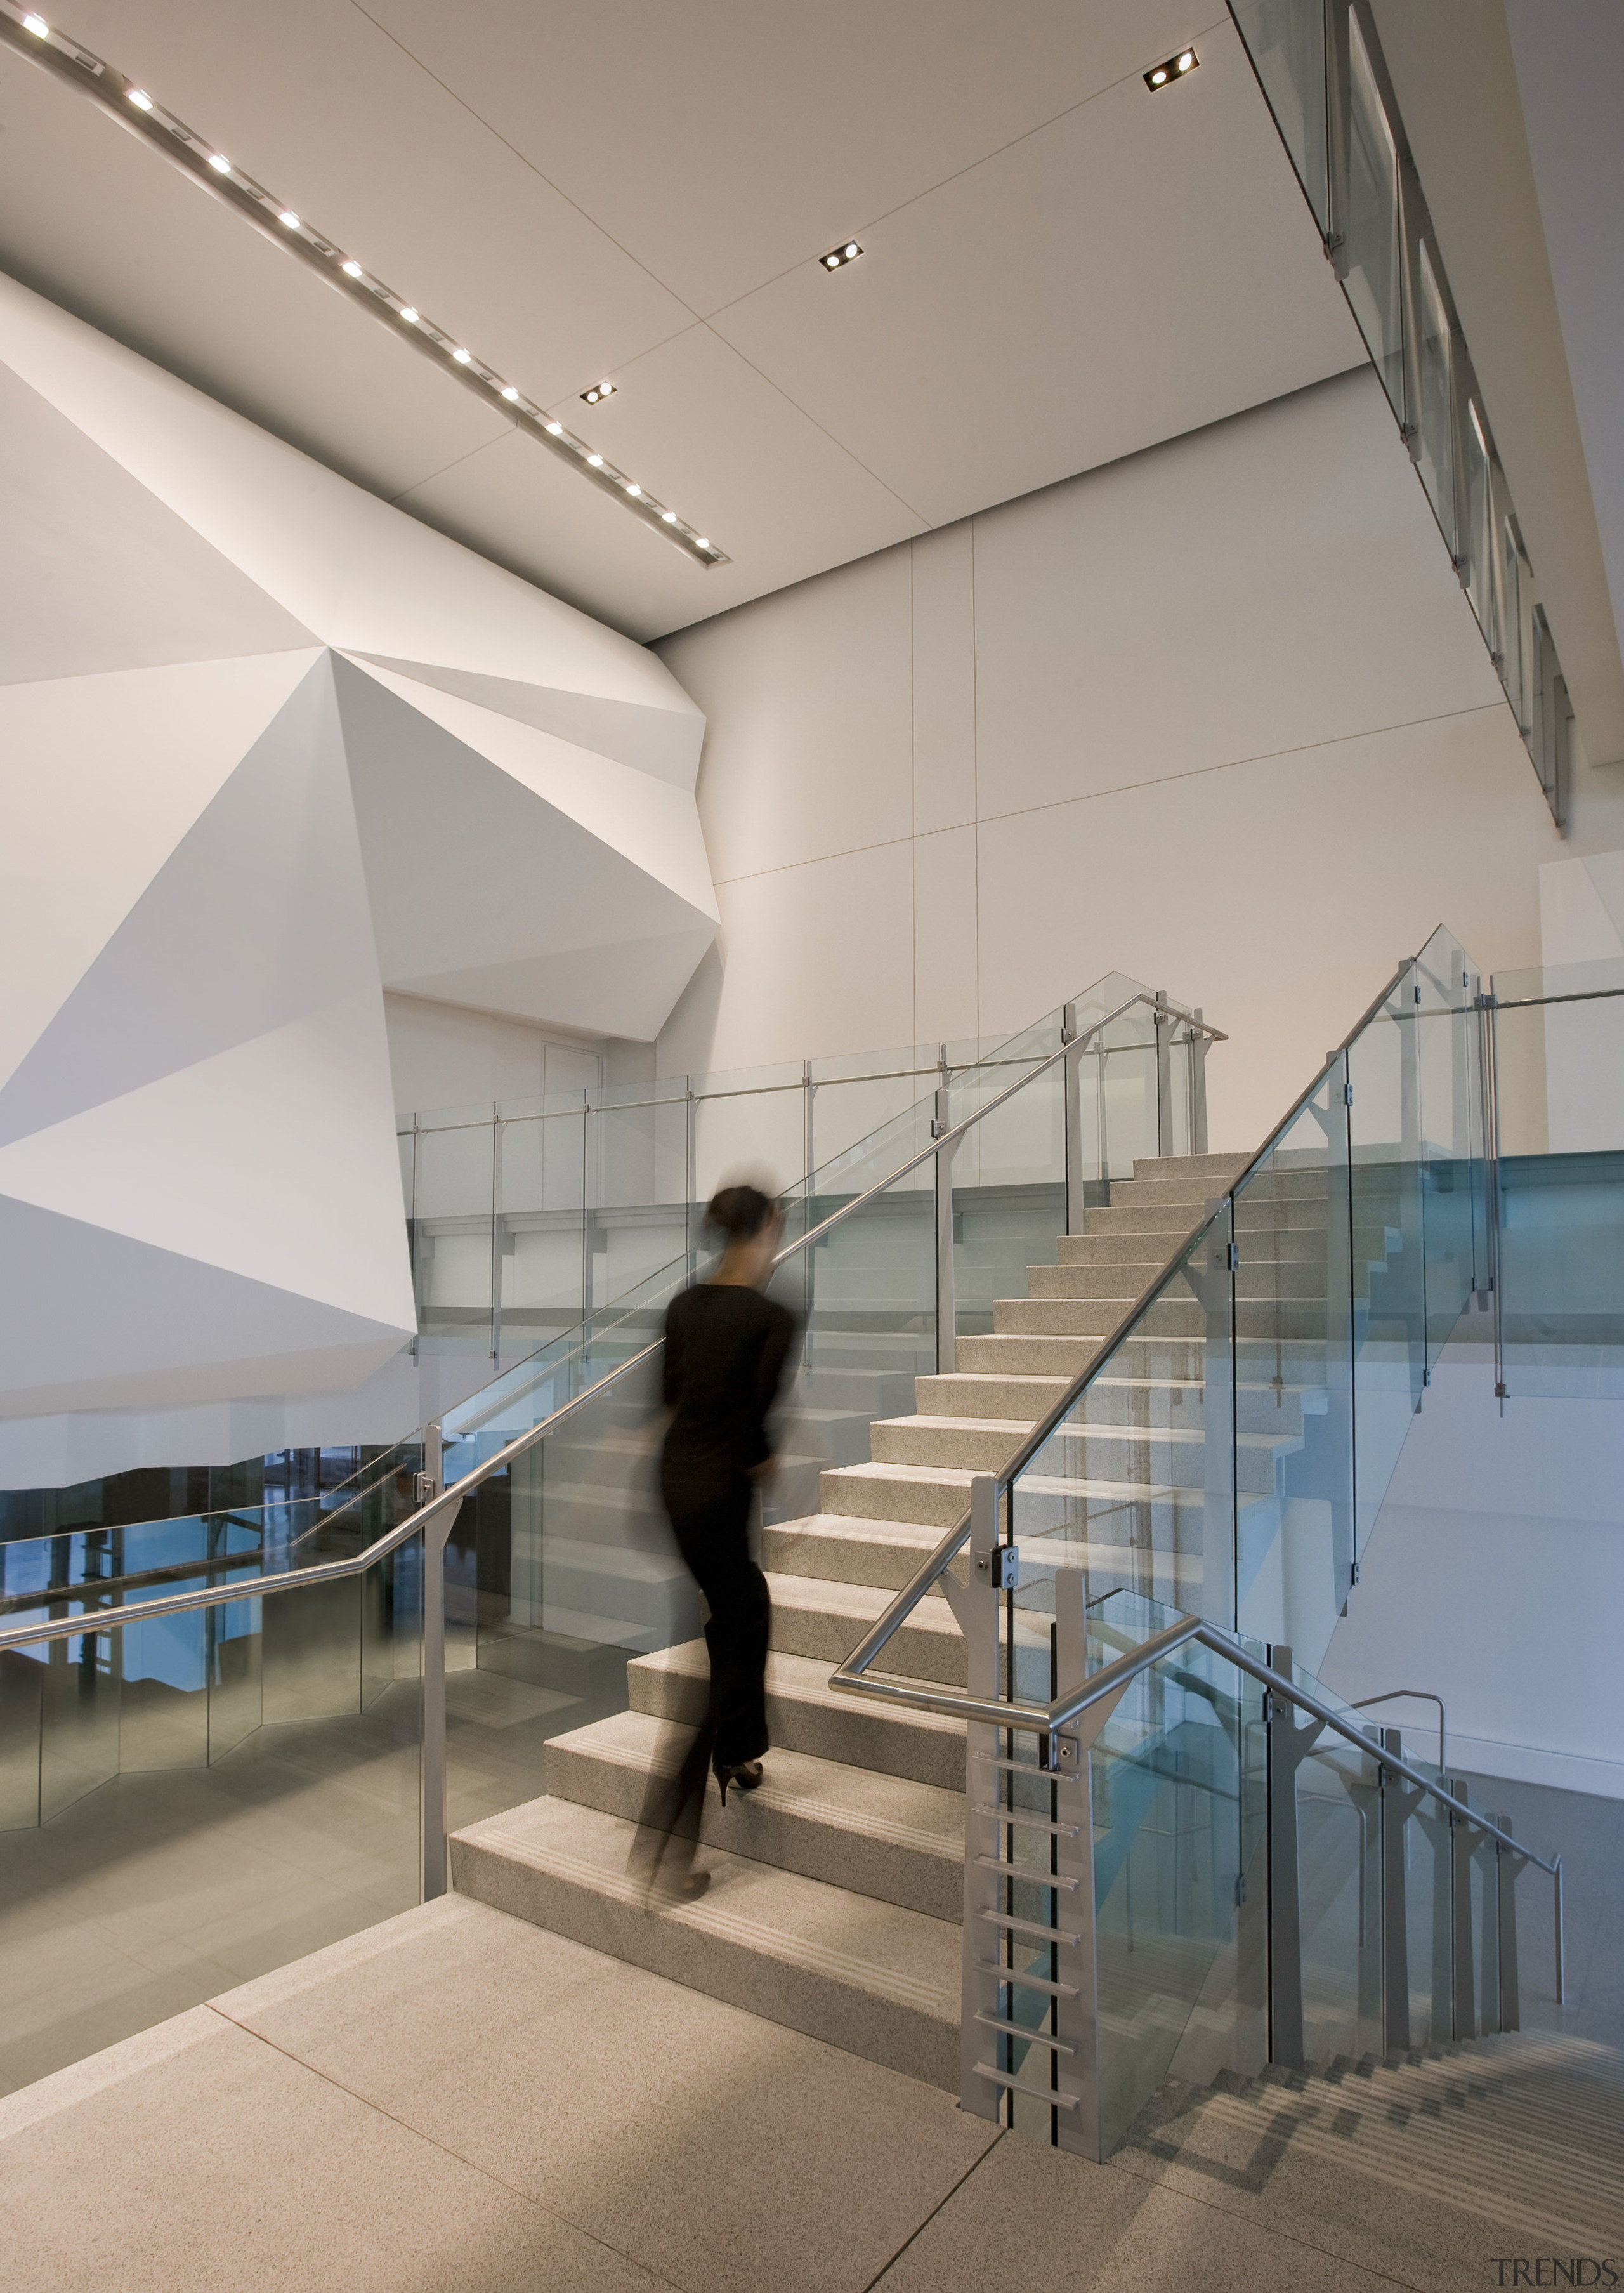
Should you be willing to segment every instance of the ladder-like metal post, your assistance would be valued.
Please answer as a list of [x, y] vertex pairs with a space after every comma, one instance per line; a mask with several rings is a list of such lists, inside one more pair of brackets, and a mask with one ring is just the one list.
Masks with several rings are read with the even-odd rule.
[[[1076, 2098], [1071, 2107], [1056, 2104], [1054, 2127], [1056, 2146], [1103, 2164], [1106, 2145], [1100, 2093], [1098, 1961], [1093, 1846], [1095, 1835], [1091, 1746], [1106, 1715], [1090, 1712], [1055, 1738], [1049, 1754], [1056, 1779], [1054, 1811], [1062, 1827], [1056, 1837], [1055, 1926], [1076, 1939], [1054, 1953], [1054, 2083], [1058, 2094]], [[1081, 1568], [1061, 1567], [1054, 1571], [1057, 1676], [1062, 1681], [1084, 1679], [1087, 1670], [1086, 1579]]]

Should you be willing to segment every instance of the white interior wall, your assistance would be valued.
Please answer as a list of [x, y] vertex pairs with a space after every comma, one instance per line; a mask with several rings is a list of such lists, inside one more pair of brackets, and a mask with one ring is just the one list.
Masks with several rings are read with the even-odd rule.
[[596, 1086], [602, 1076], [604, 1042], [565, 1041], [533, 1024], [488, 1012], [392, 993], [384, 997], [397, 1110], [402, 1114], [537, 1097], [550, 1091], [578, 1090]]
[[[698, 793], [723, 928], [658, 1040], [661, 1074], [724, 1068], [1021, 1026], [1113, 967], [1200, 1006], [1232, 1036], [1209, 1065], [1212, 1146], [1254, 1145], [1404, 955], [1448, 921], [1487, 970], [1539, 960], [1538, 863], [1564, 852], [1373, 373], [1362, 369], [754, 603], [663, 641], [658, 650], [709, 719]], [[1620, 794], [1580, 766], [1574, 814], [1612, 843]]]

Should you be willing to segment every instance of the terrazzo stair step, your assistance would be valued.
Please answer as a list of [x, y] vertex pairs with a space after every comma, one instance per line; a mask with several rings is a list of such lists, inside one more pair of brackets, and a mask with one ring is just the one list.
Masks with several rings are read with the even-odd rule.
[[994, 1334], [1000, 1336], [1036, 1336], [1102, 1337], [1110, 1333], [1130, 1309], [1138, 1293], [1129, 1291], [1114, 1297], [1072, 1299], [1007, 1299], [994, 1300]]
[[[964, 1864], [964, 1795], [776, 1747], [764, 1761], [764, 1782], [753, 1793], [731, 1793], [725, 1806], [714, 1790], [704, 1795], [700, 1843], [940, 1919], [957, 1920], [961, 1916]], [[651, 1778], [674, 1776], [693, 1739], [693, 1730], [626, 1711], [549, 1740], [543, 1758], [547, 1794], [634, 1823], [640, 1819]]]
[[[829, 1664], [780, 1653], [769, 1653], [766, 1674], [767, 1719], [772, 1745], [960, 1793], [965, 1784], [965, 1736], [962, 1722], [948, 1715], [885, 1704], [829, 1688]], [[704, 1717], [709, 1691], [709, 1658], [704, 1641], [697, 1640], [634, 1659], [626, 1668], [631, 1708], [656, 1718], [697, 1727]]]
[[917, 1376], [913, 1382], [917, 1410], [926, 1414], [1004, 1419], [1027, 1426], [1037, 1422], [1062, 1398], [1070, 1381], [1064, 1377], [985, 1373], [976, 1375], [963, 1371]]
[[[1121, 1183], [1136, 1183], [1146, 1178], [1176, 1181], [1192, 1180], [1231, 1182], [1246, 1169], [1252, 1157], [1244, 1154], [1207, 1154], [1186, 1156], [1173, 1155], [1134, 1158], [1134, 1180]], [[1209, 1185], [1208, 1192], [1219, 1190]]]
[[[885, 1588], [826, 1579], [805, 1578], [773, 1573], [768, 1578], [772, 1604], [770, 1647], [779, 1652], [816, 1660], [832, 1668], [844, 1660], [887, 1608], [893, 1596]], [[930, 1593], [921, 1600], [887, 1644], [888, 1667], [913, 1680], [962, 1688], [966, 1678], [966, 1646], [946, 1599]]]
[[1054, 1265], [1029, 1266], [1026, 1270], [1029, 1299], [1132, 1299], [1145, 1292], [1162, 1273], [1167, 1262], [1166, 1253], [1133, 1259], [1114, 1259], [1102, 1263], [1082, 1259]]
[[902, 1589], [939, 1542], [941, 1531], [930, 1526], [901, 1521], [861, 1519], [817, 1512], [787, 1522], [767, 1525], [763, 1531], [763, 1567], [771, 1573], [869, 1585], [893, 1592]]
[[451, 1836], [452, 1875], [456, 1890], [503, 1911], [937, 2086], [953, 2090], [958, 2082], [961, 1933], [956, 1924], [731, 1854], [707, 1850], [711, 1887], [699, 1900], [649, 1908], [639, 1883], [627, 1873], [637, 1827], [594, 1809], [545, 1797], [478, 1823]]
[[989, 1334], [958, 1338], [956, 1351], [959, 1371], [974, 1374], [986, 1373], [1022, 1376], [1033, 1374], [1070, 1381], [1087, 1368], [1101, 1349], [1098, 1338]]
[[1111, 1207], [1121, 1204], [1190, 1206], [1199, 1214], [1205, 1201], [1224, 1193], [1240, 1171], [1179, 1178], [1152, 1178], [1137, 1176], [1132, 1180], [1112, 1180], [1110, 1190]]
[[[1166, 1228], [1165, 1245], [1158, 1232], [1131, 1229], [1111, 1232], [1086, 1231], [1056, 1236], [1056, 1261], [1062, 1266], [1103, 1266], [1114, 1264], [1135, 1268], [1151, 1262], [1162, 1267], [1176, 1244], [1190, 1229], [1188, 1225], [1181, 1221]], [[1124, 1275], [1126, 1284], [1132, 1276]]]
[[1203, 1219], [1205, 1208], [1200, 1201], [1178, 1206], [1131, 1203], [1085, 1209], [1080, 1236], [1066, 1237], [1071, 1240], [1133, 1234], [1147, 1236], [1165, 1236], [1168, 1252]]
[[948, 1468], [974, 1472], [998, 1472], [1016, 1450], [1029, 1426], [1008, 1420], [925, 1414], [875, 1421], [869, 1430], [874, 1463]]
[[907, 1521], [934, 1528], [938, 1535], [957, 1524], [967, 1509], [970, 1498], [971, 1469], [939, 1468], [871, 1462], [829, 1470], [821, 1476], [821, 1503], [824, 1512], [851, 1519]]

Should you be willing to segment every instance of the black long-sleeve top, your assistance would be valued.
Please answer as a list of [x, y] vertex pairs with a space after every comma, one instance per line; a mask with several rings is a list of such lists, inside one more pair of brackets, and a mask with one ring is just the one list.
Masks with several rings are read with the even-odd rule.
[[675, 1412], [665, 1442], [664, 1464], [687, 1480], [734, 1481], [747, 1475], [772, 1454], [766, 1421], [780, 1390], [795, 1330], [794, 1318], [786, 1309], [753, 1288], [698, 1282], [675, 1298], [666, 1312], [663, 1398]]

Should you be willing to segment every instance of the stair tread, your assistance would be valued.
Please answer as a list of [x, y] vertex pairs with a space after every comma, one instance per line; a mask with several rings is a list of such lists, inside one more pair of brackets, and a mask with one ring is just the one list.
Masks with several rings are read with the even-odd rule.
[[[928, 1733], [963, 1737], [964, 1722], [949, 1714], [901, 1706], [881, 1706], [829, 1686], [831, 1666], [826, 1662], [773, 1650], [767, 1657], [766, 1684], [768, 1695], [849, 1714], [867, 1712], [868, 1716]], [[628, 1673], [641, 1669], [677, 1673], [708, 1683], [710, 1673], [708, 1650], [701, 1639], [644, 1655], [628, 1665]]]
[[[766, 1755], [762, 1786], [708, 1811], [731, 1822], [737, 1808], [742, 1826], [755, 1809], [772, 1809], [805, 1821], [830, 1824], [962, 1864], [964, 1847], [964, 1796], [959, 1793], [776, 1746]], [[555, 1745], [648, 1775], [675, 1772], [691, 1731], [630, 1710], [602, 1719], [553, 1739]]]
[[[659, 1916], [719, 1947], [784, 1964], [958, 2028], [960, 2011], [961, 1931], [947, 1922], [729, 1852], [707, 1848], [704, 1865], [713, 1876], [710, 1890], [697, 1900], [659, 1905]], [[638, 1826], [576, 1803], [544, 1796], [453, 1834], [453, 1854], [461, 1848], [566, 1882], [642, 1916], [645, 1908], [644, 1892], [628, 1868]]]

